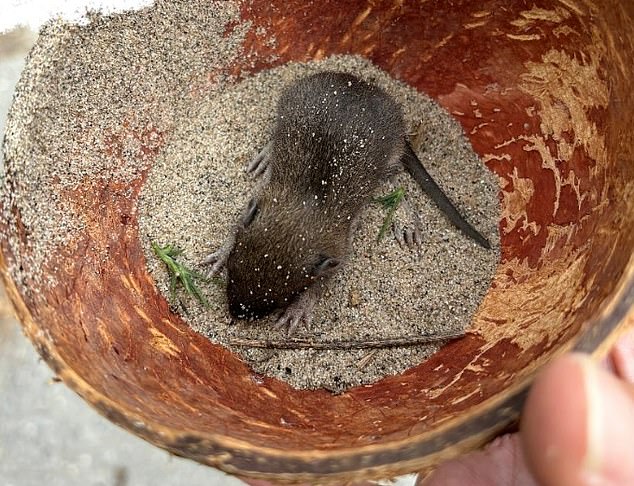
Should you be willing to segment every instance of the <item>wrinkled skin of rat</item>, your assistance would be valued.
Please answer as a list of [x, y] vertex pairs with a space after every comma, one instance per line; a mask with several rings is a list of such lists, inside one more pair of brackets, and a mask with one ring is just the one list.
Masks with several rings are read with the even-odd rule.
[[235, 231], [235, 241], [227, 259], [227, 294], [230, 313], [237, 318], [261, 318], [276, 310], [288, 309], [305, 293], [319, 294], [318, 290], [344, 263], [350, 250], [351, 235], [359, 214], [382, 182], [398, 170], [398, 161], [404, 150], [404, 130], [400, 107], [380, 89], [349, 75], [341, 73], [319, 73], [299, 81], [284, 91], [278, 105], [277, 119], [271, 142], [266, 150], [266, 180], [261, 191], [252, 199]]

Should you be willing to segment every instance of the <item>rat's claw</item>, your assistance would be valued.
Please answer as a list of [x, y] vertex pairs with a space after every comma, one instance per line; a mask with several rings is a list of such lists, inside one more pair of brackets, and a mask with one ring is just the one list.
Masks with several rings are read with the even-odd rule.
[[212, 277], [216, 275], [221, 272], [225, 265], [227, 260], [228, 254], [222, 248], [208, 255], [202, 262], [203, 265], [212, 265], [208, 273], [208, 277]]
[[395, 238], [401, 247], [405, 244], [402, 226], [396, 222], [393, 222], [392, 227], [392, 231]]
[[414, 245], [414, 243], [413, 232], [411, 228], [406, 228], [404, 232], [404, 237], [406, 245], [410, 248]]
[[235, 244], [235, 233], [232, 232], [225, 241], [222, 247], [207, 256], [202, 262], [203, 265], [213, 265], [208, 273], [208, 277], [212, 277], [218, 274], [225, 266], [232, 250]]
[[255, 177], [257, 177], [264, 173], [268, 167], [270, 159], [271, 149], [271, 142], [269, 142], [251, 161], [246, 168], [246, 172], [251, 174]]
[[219, 251], [218, 251], [208, 254], [201, 263], [204, 265], [208, 265], [214, 263], [218, 260], [219, 256]]
[[404, 238], [406, 243], [409, 248], [413, 248], [422, 244], [423, 239], [421, 230], [418, 227], [414, 226], [413, 227], [409, 227], [404, 230]]
[[[395, 237], [401, 246], [406, 246], [409, 248], [413, 248], [422, 244], [423, 240], [422, 224], [419, 216], [415, 209], [412, 206], [408, 198], [406, 196], [401, 203], [404, 210], [409, 217], [409, 224], [404, 228], [400, 228], [401, 232], [399, 236], [394, 232]], [[396, 227], [396, 222], [394, 224]]]
[[422, 233], [418, 227], [415, 227], [413, 231], [413, 236], [414, 244], [418, 246], [420, 246], [422, 243], [423, 238], [422, 237]]
[[291, 312], [286, 312], [275, 322], [275, 328], [281, 331], [285, 328], [287, 329], [287, 335], [290, 336], [294, 333], [298, 326], [301, 320], [302, 316]]
[[423, 240], [421, 229], [416, 226], [408, 227], [402, 227], [399, 223], [395, 222], [392, 225], [392, 231], [395, 238], [401, 247], [413, 248], [420, 245]]
[[292, 319], [288, 327], [287, 336], [292, 336], [295, 332], [299, 324], [300, 320], [301, 319]]
[[290, 332], [291, 327], [297, 327], [292, 325], [292, 317], [288, 316], [285, 312], [281, 317], [279, 317], [275, 323], [275, 328], [279, 331], [281, 331], [286, 328], [288, 330], [287, 333], [288, 335]]
[[300, 323], [307, 325], [311, 325], [313, 309], [321, 293], [321, 287], [316, 284], [306, 289], [300, 296], [283, 310], [277, 320], [275, 326], [277, 329], [288, 328], [287, 334], [290, 336], [295, 332]]
[[275, 329], [281, 330], [287, 327], [287, 335], [292, 336], [303, 321], [308, 326], [312, 320], [312, 313], [303, 307], [294, 305], [290, 305], [281, 315], [277, 320], [275, 324]]

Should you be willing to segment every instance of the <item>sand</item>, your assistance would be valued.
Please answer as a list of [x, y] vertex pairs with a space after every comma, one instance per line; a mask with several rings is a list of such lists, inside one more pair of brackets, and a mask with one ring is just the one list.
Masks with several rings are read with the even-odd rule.
[[[10, 263], [12, 278], [28, 292], [42, 284], [55, 285], [54, 278], [44, 272], [51, 253], [67, 246], [83, 228], [81, 208], [68, 203], [64, 194], [84, 181], [97, 179], [124, 184], [142, 177], [150, 162], [141, 149], [139, 141], [131, 135], [134, 131], [142, 133], [152, 131], [169, 133], [189, 106], [187, 102], [193, 85], [206, 82], [207, 73], [231, 63], [236, 57], [249, 25], [239, 21], [239, 6], [235, 1], [159, 1], [151, 8], [136, 12], [109, 16], [91, 15], [89, 25], [79, 26], [58, 21], [46, 24], [30, 56], [17, 87], [4, 134], [3, 155], [6, 163], [0, 181], [0, 195], [8, 228], [4, 236], [15, 250], [16, 260]], [[27, 248], [21, 248], [17, 236], [21, 225], [30, 233]], [[107, 143], [113, 139], [121, 142], [122, 154], [112, 154]], [[13, 204], [20, 209], [21, 220], [18, 225], [11, 210]], [[226, 25], [237, 23], [231, 33], [226, 34]]]
[[[170, 0], [141, 11], [110, 16], [92, 15], [90, 25], [78, 26], [55, 22], [48, 25], [33, 52], [20, 82], [8, 120], [3, 149], [7, 167], [1, 177], [0, 192], [7, 228], [3, 236], [16, 257], [8, 263], [11, 276], [25, 294], [57, 282], [45, 271], [51, 255], [74, 242], [83, 229], [81, 208], [67, 203], [64, 193], [94, 178], [122, 185], [139, 179], [150, 169], [138, 207], [139, 231], [150, 271], [168, 300], [166, 271], [150, 250], [150, 242], [175, 244], [184, 250], [182, 261], [202, 272], [201, 258], [221, 245], [257, 183], [244, 173], [243, 167], [265, 144], [271, 131], [276, 101], [282, 87], [296, 78], [317, 70], [332, 69], [353, 72], [382, 86], [401, 102], [421, 160], [462, 211], [494, 243], [494, 250], [486, 251], [456, 231], [406, 174], [386, 183], [379, 195], [402, 185], [422, 222], [425, 240], [417, 250], [401, 248], [390, 234], [377, 244], [376, 237], [386, 212], [377, 205], [370, 205], [362, 216], [349, 263], [330, 283], [310, 326], [301, 326], [296, 336], [316, 340], [370, 339], [461, 332], [468, 326], [489, 285], [499, 257], [497, 224], [499, 213], [497, 181], [472, 150], [458, 123], [433, 101], [396, 81], [360, 57], [344, 56], [313, 63], [285, 65], [239, 81], [218, 78], [211, 87], [206, 74], [234, 62], [249, 24], [241, 21], [236, 1]], [[415, 366], [439, 348], [437, 344], [396, 349], [340, 351], [233, 349], [258, 373], [275, 376], [299, 388], [326, 388], [336, 393]], [[203, 289], [212, 305], [209, 310], [182, 295], [171, 305], [193, 328], [215, 342], [225, 343], [236, 337], [285, 338], [267, 321], [230, 325], [223, 289], [210, 284]], [[153, 131], [170, 134], [156, 160], [146, 156], [138, 141], [127, 134]], [[108, 149], [111, 137], [121, 137], [121, 153], [113, 155]], [[395, 217], [401, 226], [409, 224], [408, 215], [400, 208]], [[28, 244], [23, 248], [17, 235], [22, 230], [29, 232]], [[20, 208], [21, 221], [17, 222], [11, 208]]]
[[[199, 271], [206, 271], [200, 263], [207, 254], [220, 247], [259, 182], [245, 173], [244, 167], [268, 141], [274, 121], [276, 103], [282, 88], [297, 78], [323, 69], [351, 72], [383, 87], [401, 103], [421, 160], [462, 210], [493, 243], [496, 249], [487, 251], [457, 231], [405, 173], [386, 183], [378, 194], [385, 194], [399, 186], [405, 187], [410, 204], [420, 216], [424, 237], [422, 245], [417, 249], [402, 248], [390, 233], [379, 243], [376, 238], [386, 213], [379, 205], [370, 205], [364, 213], [353, 241], [353, 255], [344, 269], [328, 285], [326, 294], [318, 304], [311, 325], [301, 325], [295, 337], [318, 341], [370, 340], [464, 332], [487, 290], [498, 260], [497, 239], [498, 206], [496, 180], [472, 151], [458, 123], [432, 100], [395, 80], [359, 56], [339, 56], [312, 63], [293, 63], [263, 72], [234, 84], [220, 85], [214, 93], [191, 108], [188, 120], [178, 127], [151, 170], [140, 199], [140, 229], [150, 269], [164, 295], [169, 299], [167, 272], [149, 249], [152, 240], [160, 244], [174, 244], [184, 250], [182, 262]], [[278, 377], [299, 388], [326, 388], [338, 393], [351, 386], [366, 384], [416, 365], [438, 349], [438, 343], [400, 348], [372, 350], [256, 349], [232, 347], [258, 373]], [[216, 342], [227, 344], [236, 338], [284, 340], [285, 332], [274, 329], [274, 318], [233, 324], [227, 311], [224, 287], [209, 285], [204, 288], [211, 305], [210, 310], [183, 294], [171, 304], [194, 328]], [[412, 223], [403, 207], [396, 212], [396, 223], [406, 226]]]

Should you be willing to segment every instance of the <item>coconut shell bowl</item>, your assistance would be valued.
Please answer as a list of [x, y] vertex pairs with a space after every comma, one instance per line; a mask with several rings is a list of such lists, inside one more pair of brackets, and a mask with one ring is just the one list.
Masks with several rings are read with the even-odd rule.
[[[484, 165], [499, 178], [501, 258], [492, 283], [465, 337], [448, 343], [428, 360], [400, 374], [336, 395], [323, 390], [297, 390], [278, 380], [257, 376], [236, 355], [193, 331], [168, 305], [148, 273], [138, 231], [137, 198], [146, 178], [142, 174], [122, 182], [90, 177], [59, 194], [60, 207], [79, 212], [82, 222], [63, 242], [53, 243], [44, 259], [36, 257], [41, 230], [30, 223], [31, 195], [21, 178], [22, 168], [39, 160], [32, 154], [48, 152], [41, 134], [61, 121], [75, 120], [78, 134], [90, 128], [94, 115], [68, 109], [52, 114], [36, 94], [66, 64], [59, 50], [78, 40], [86, 26], [55, 26], [43, 29], [18, 86], [5, 138], [5, 192], [1, 200], [0, 273], [26, 334], [60, 379], [111, 421], [165, 450], [236, 475], [277, 481], [331, 483], [387, 477], [433, 468], [439, 462], [478, 447], [516, 425], [530, 382], [546, 362], [572, 349], [600, 355], [633, 317], [630, 307], [634, 298], [634, 93], [631, 76], [634, 59], [634, 3], [624, 0], [500, 0], [443, 2], [326, 0], [317, 2], [244, 0], [237, 3], [241, 25], [246, 26], [236, 60], [207, 76], [243, 76], [293, 61], [307, 61], [337, 54], [358, 54], [412, 87], [431, 96], [457, 119]], [[160, 123], [138, 122], [132, 113], [99, 139], [103, 165], [119, 168], [126, 155], [122, 139], [134, 139], [147, 171], [170, 139]], [[61, 166], [83, 156], [81, 145], [49, 154]], [[164, 20], [183, 23], [183, 40], [198, 21], [192, 16]], [[183, 96], [205, 96], [206, 83], [195, 83]], [[77, 72], [77, 90], [94, 73]], [[160, 59], [162, 44], [157, 42], [156, 59]], [[107, 27], [110, 18], [94, 18]]]

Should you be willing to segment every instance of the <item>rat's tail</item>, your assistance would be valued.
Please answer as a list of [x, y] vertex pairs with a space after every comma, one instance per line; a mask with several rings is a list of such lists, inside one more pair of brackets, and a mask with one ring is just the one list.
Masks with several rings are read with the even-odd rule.
[[491, 248], [489, 241], [468, 222], [460, 213], [452, 202], [433, 179], [427, 171], [419, 159], [408, 141], [406, 141], [406, 148], [401, 160], [404, 167], [420, 186], [431, 198], [440, 209], [447, 216], [451, 223], [459, 229], [466, 235], [474, 240], [483, 247], [489, 249]]

